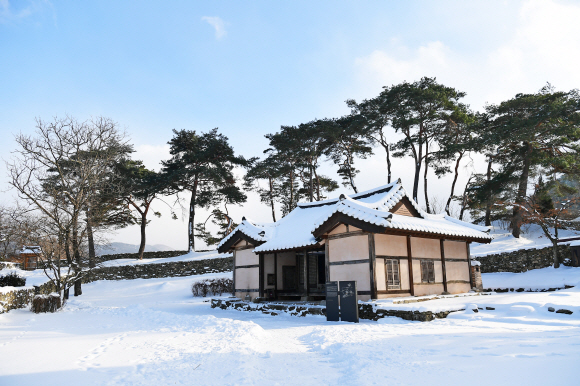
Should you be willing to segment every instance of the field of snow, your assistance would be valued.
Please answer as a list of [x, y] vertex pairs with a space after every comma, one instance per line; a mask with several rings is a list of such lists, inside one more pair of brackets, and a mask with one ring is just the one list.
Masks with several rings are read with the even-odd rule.
[[[388, 318], [375, 322], [362, 320], [360, 324], [329, 322], [318, 316], [298, 317], [211, 309], [207, 299], [192, 298], [189, 289], [192, 282], [204, 278], [228, 276], [228, 274], [211, 274], [194, 277], [95, 282], [83, 286], [84, 295], [70, 300], [65, 309], [54, 314], [34, 314], [25, 309], [14, 310], [0, 316], [0, 385], [127, 385], [131, 384], [148, 385], [384, 385], [447, 384], [494, 385], [578, 385], [576, 366], [580, 353], [580, 294], [576, 288], [548, 293], [514, 293], [435, 300], [407, 306], [411, 307], [454, 306], [447, 302], [464, 303], [467, 311], [450, 314], [448, 318], [425, 323]], [[573, 310], [574, 314], [566, 315], [547, 312], [548, 304]], [[473, 307], [493, 306], [497, 310], [472, 312]], [[580, 269], [570, 269], [564, 274], [580, 278]]]
[[[480, 256], [505, 252], [509, 252], [521, 249], [531, 249], [536, 248], [538, 249], [552, 246], [551, 242], [546, 237], [541, 229], [538, 225], [526, 225], [522, 228], [523, 232], [520, 238], [514, 238], [509, 230], [502, 228], [498, 222], [494, 222], [490, 233], [494, 238], [492, 242], [488, 244], [484, 244], [472, 243], [470, 249], [471, 255], [475, 257]], [[559, 230], [559, 238], [563, 238], [576, 237], [580, 236], [580, 232], [572, 230]]]

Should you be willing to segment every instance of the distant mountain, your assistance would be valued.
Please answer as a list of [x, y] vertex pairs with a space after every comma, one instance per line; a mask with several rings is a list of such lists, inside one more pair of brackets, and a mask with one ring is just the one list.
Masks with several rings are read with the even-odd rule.
[[[139, 245], [118, 242], [114, 242], [104, 246], [97, 246], [97, 255], [119, 254], [124, 253], [137, 253], [139, 249]], [[145, 252], [170, 251], [176, 249], [166, 245], [161, 244], [149, 245], [146, 244], [145, 248]]]

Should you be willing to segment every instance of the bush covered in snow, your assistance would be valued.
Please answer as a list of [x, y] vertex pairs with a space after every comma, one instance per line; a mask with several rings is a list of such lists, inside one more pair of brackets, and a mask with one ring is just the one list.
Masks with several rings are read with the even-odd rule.
[[205, 297], [208, 295], [216, 295], [220, 296], [224, 293], [231, 293], [233, 289], [233, 280], [226, 278], [219, 278], [217, 279], [211, 279], [200, 281], [193, 283], [191, 289], [194, 297]]
[[38, 295], [34, 296], [31, 307], [31, 311], [35, 313], [54, 312], [58, 310], [61, 306], [61, 300], [59, 295], [55, 293], [52, 293], [48, 295]]
[[10, 286], [14, 287], [18, 287], [25, 286], [27, 280], [16, 272], [13, 271], [7, 274], [1, 275], [0, 276], [0, 287]]

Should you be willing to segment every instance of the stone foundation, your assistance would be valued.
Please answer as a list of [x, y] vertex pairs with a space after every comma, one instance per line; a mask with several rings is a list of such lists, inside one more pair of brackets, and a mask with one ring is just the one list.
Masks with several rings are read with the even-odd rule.
[[[294, 316], [319, 315], [326, 316], [326, 307], [313, 304], [288, 304], [266, 303], [252, 303], [236, 299], [211, 299], [211, 307], [225, 310], [230, 309], [242, 311], [249, 311], [260, 312], [274, 316], [279, 314], [284, 313]], [[359, 303], [359, 318], [377, 321], [382, 318], [389, 316], [399, 317], [405, 320], [425, 322], [440, 318], [446, 318], [450, 313], [463, 310], [456, 310], [444, 311], [436, 313], [429, 311], [417, 311], [395, 310], [378, 309], [372, 304]]]

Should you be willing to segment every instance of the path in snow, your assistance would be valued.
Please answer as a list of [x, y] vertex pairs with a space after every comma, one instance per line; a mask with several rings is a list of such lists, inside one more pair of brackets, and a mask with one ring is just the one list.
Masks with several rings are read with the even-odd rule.
[[[542, 306], [551, 294], [514, 294], [514, 309], [475, 313], [471, 311], [454, 314], [447, 319], [426, 323], [404, 321], [397, 318], [387, 318], [377, 322], [363, 321], [359, 324], [329, 323], [322, 317], [272, 316], [254, 313], [213, 309], [202, 299], [192, 299], [189, 290], [190, 283], [201, 277], [186, 277], [124, 281], [103, 281], [84, 285], [82, 297], [71, 300], [64, 311], [53, 314], [33, 314], [26, 310], [15, 310], [0, 316], [0, 385], [104, 384], [113, 385], [141, 384], [146, 385], [252, 385], [419, 384], [456, 384], [468, 382], [473, 385], [542, 384], [577, 385], [575, 365], [580, 354], [580, 303], [574, 290], [558, 291], [572, 299], [576, 313], [570, 316], [543, 312]], [[493, 296], [486, 296], [485, 301], [491, 304], [495, 301]], [[203, 278], [224, 275], [214, 273]], [[496, 301], [503, 303], [506, 295]]]

